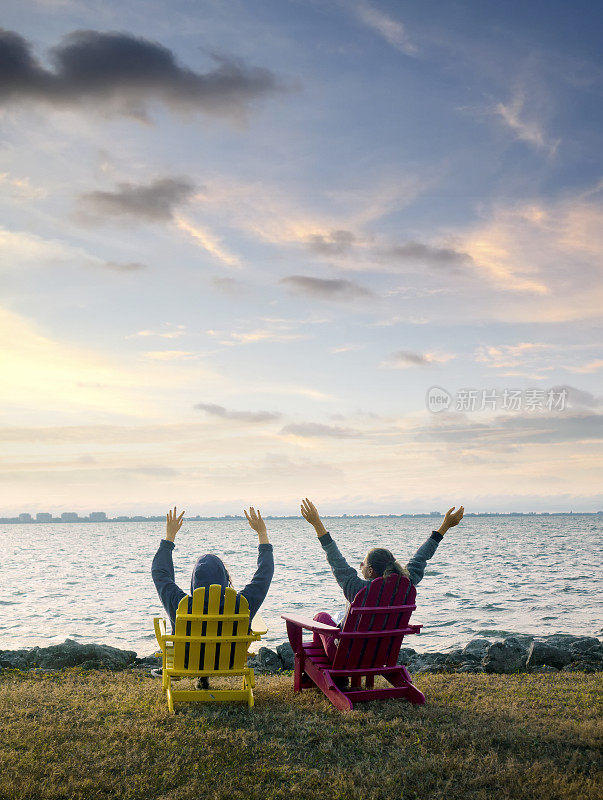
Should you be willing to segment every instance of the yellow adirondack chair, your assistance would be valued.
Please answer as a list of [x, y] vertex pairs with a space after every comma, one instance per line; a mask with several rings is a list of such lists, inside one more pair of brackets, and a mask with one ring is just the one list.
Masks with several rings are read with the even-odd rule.
[[[205, 611], [205, 587], [193, 590], [192, 611], [188, 611], [189, 596], [185, 596], [180, 602], [177, 610], [174, 634], [166, 634], [166, 621], [158, 616], [154, 618], [155, 634], [162, 653], [162, 686], [167, 695], [169, 712], [174, 713], [174, 704], [178, 702], [212, 702], [245, 700], [250, 708], [254, 706], [253, 689], [255, 682], [253, 669], [247, 666], [248, 646], [253, 641], [258, 641], [268, 630], [260, 629], [263, 622], [258, 614], [254, 619], [254, 630], [249, 632], [249, 607], [245, 596], [239, 596], [239, 608], [235, 614], [237, 592], [230, 587], [223, 589], [220, 585], [214, 584], [209, 587], [207, 610]], [[214, 676], [242, 676], [242, 689], [202, 689], [177, 691], [172, 688], [172, 680]], [[219, 611], [222, 593], [224, 593], [223, 611]]]

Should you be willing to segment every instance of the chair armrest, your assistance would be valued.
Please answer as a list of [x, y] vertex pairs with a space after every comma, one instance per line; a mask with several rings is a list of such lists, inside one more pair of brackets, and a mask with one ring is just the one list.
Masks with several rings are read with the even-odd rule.
[[154, 629], [157, 641], [162, 651], [165, 652], [166, 623], [164, 619], [159, 617], [154, 617]]
[[251, 625], [251, 632], [257, 634], [261, 635], [265, 635], [268, 631], [268, 627], [260, 613], [258, 611], [253, 618]]
[[284, 614], [280, 616], [289, 623], [301, 628], [315, 632], [332, 635], [336, 638], [340, 637], [342, 632], [339, 627], [324, 624], [308, 618]]

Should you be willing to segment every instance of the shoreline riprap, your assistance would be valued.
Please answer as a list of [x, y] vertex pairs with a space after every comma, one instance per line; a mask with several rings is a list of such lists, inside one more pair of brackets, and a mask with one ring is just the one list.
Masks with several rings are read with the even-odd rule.
[[[603, 671], [603, 644], [597, 637], [562, 634], [539, 636], [518, 633], [497, 641], [481, 638], [474, 638], [464, 646], [445, 653], [437, 652], [419, 653], [410, 647], [401, 647], [398, 662], [405, 665], [413, 675], [432, 672], [484, 673], [510, 674], [521, 672], [549, 672], [566, 671], [594, 672]], [[161, 666], [161, 659], [153, 655], [139, 658], [134, 650], [125, 650], [102, 644], [83, 644], [67, 638], [62, 644], [13, 650], [0, 650], [0, 670], [53, 671], [66, 668], [124, 670], [148, 670]], [[293, 669], [293, 652], [287, 641], [273, 649], [261, 646], [257, 653], [250, 654], [248, 662], [258, 674], [274, 674]]]

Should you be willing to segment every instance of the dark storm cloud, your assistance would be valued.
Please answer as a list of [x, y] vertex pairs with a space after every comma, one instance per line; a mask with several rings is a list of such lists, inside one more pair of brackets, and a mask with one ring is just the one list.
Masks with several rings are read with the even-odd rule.
[[189, 201], [195, 187], [185, 179], [163, 178], [148, 184], [119, 183], [116, 191], [94, 191], [81, 195], [78, 200], [80, 218], [92, 221], [100, 217], [118, 217], [126, 215], [149, 221], [171, 221], [176, 207]]
[[343, 279], [323, 279], [299, 275], [292, 275], [279, 281], [294, 293], [314, 297], [329, 299], [341, 299], [345, 300], [360, 297], [372, 296], [373, 294], [370, 290], [351, 281]]
[[213, 54], [214, 68], [206, 73], [198, 73], [179, 65], [172, 51], [158, 43], [125, 33], [79, 30], [65, 36], [60, 45], [51, 50], [52, 69], [46, 69], [34, 56], [28, 41], [16, 33], [0, 29], [0, 102], [41, 101], [56, 105], [68, 105], [91, 101], [105, 109], [137, 117], [145, 117], [147, 101], [158, 100], [177, 110], [196, 110], [217, 114], [231, 114], [242, 110], [249, 101], [283, 88], [274, 74], [266, 69], [246, 65], [242, 61]]
[[293, 435], [301, 437], [351, 438], [361, 436], [361, 433], [348, 428], [344, 428], [316, 423], [302, 423], [294, 424], [295, 423], [284, 426], [279, 433]]
[[390, 356], [389, 363], [393, 365], [404, 365], [425, 366], [431, 364], [432, 362], [427, 356], [409, 351], [397, 351]]
[[274, 421], [281, 418], [281, 414], [275, 412], [261, 411], [254, 412], [250, 411], [235, 411], [229, 410], [222, 406], [214, 404], [207, 404], [199, 403], [194, 406], [195, 409], [201, 410], [211, 415], [230, 420], [254, 423]]
[[329, 235], [317, 234], [309, 236], [306, 241], [307, 246], [314, 252], [319, 254], [328, 256], [341, 255], [348, 252], [351, 248], [356, 240], [355, 236], [352, 232], [345, 230], [334, 230]]
[[472, 262], [472, 258], [469, 254], [449, 248], [440, 248], [418, 242], [411, 241], [406, 243], [378, 250], [376, 254], [382, 260], [400, 264], [415, 263], [419, 262], [437, 268], [451, 268], [458, 269]]

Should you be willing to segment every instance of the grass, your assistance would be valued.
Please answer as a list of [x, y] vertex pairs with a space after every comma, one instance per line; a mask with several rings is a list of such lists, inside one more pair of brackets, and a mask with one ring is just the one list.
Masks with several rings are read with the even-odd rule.
[[258, 798], [433, 800], [525, 798], [599, 800], [602, 789], [599, 757], [602, 731], [600, 675], [579, 673], [499, 675], [426, 674], [416, 677], [416, 684], [427, 696], [427, 706], [417, 707], [402, 701], [367, 703], [346, 716], [337, 711], [316, 691], [293, 695], [291, 676], [257, 676], [254, 710], [239, 705], [187, 705], [175, 716], [169, 715], [159, 681], [141, 673], [67, 670], [47, 675], [9, 671], [0, 674], [0, 799], [5, 800], [59, 800], [65, 798], [125, 798], [133, 800], [251, 800]]

